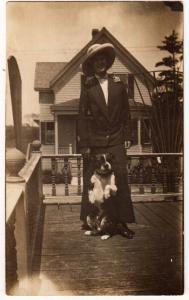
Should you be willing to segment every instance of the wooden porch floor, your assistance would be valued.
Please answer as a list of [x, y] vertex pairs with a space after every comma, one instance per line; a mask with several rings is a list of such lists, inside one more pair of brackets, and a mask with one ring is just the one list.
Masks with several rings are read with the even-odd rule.
[[33, 268], [35, 274], [40, 280], [39, 289], [35, 289], [34, 294], [49, 295], [168, 295], [183, 294], [183, 266], [182, 243], [182, 201], [172, 202], [141, 203], [134, 203], [136, 218], [137, 223], [129, 225], [136, 233], [133, 240], [129, 240], [118, 235], [113, 237], [109, 240], [103, 241], [98, 237], [85, 236], [83, 231], [79, 229], [81, 225], [79, 218], [80, 205], [61, 205], [58, 210], [58, 205], [47, 205], [45, 208], [44, 225], [39, 236], [42, 242], [42, 249], [38, 243], [38, 247]]

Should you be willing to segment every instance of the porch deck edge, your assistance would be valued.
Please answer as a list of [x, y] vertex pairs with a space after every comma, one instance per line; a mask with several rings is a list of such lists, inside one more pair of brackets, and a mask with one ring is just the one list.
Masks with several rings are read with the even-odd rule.
[[[164, 194], [159, 193], [155, 194], [142, 194], [132, 195], [132, 201], [135, 202], [143, 202], [160, 201], [164, 201], [168, 199], [177, 197], [178, 200], [182, 200], [183, 196], [182, 198], [183, 194], [181, 193], [168, 193]], [[44, 200], [43, 201], [44, 204], [80, 204], [81, 202], [81, 196], [75, 195], [71, 195], [69, 196], [45, 196]]]

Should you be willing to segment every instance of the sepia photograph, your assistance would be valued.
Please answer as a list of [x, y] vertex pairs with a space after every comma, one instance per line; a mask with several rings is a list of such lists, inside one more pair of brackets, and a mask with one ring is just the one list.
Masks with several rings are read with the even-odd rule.
[[6, 190], [5, 209], [5, 294], [12, 296], [182, 296], [185, 290], [184, 265], [184, 154], [184, 87], [183, 80], [184, 62], [183, 53], [184, 31], [184, 2], [178, 1], [6, 1], [6, 51], [5, 72], [6, 76], [5, 115], [5, 167]]

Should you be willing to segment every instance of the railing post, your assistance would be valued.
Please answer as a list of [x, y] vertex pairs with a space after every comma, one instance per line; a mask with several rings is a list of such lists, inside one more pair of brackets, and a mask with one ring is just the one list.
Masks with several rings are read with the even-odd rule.
[[[11, 289], [13, 288], [12, 292], [14, 293], [14, 288], [18, 288], [18, 286], [13, 287], [13, 283], [16, 285], [18, 282], [20, 286], [20, 281], [23, 277], [23, 272], [26, 279], [28, 275], [28, 255], [26, 225], [25, 223], [26, 219], [26, 207], [22, 194], [21, 198], [19, 194], [18, 204], [17, 202], [16, 208], [8, 220], [6, 226], [6, 277], [7, 293], [11, 293]], [[6, 166], [8, 171], [8, 175], [6, 180], [6, 184], [9, 184], [9, 188], [7, 188], [6, 209], [11, 206], [10, 201], [14, 199], [14, 197], [19, 189], [19, 184], [21, 189], [25, 187], [25, 181], [24, 177], [19, 175], [20, 171], [23, 167], [25, 163], [25, 156], [22, 152], [15, 148], [14, 148], [7, 151], [6, 160]], [[8, 195], [8, 191], [11, 193]], [[22, 210], [20, 207], [22, 204]]]
[[24, 165], [26, 160], [25, 155], [19, 150], [15, 148], [11, 148], [13, 149], [8, 150], [6, 154], [6, 165], [8, 172], [6, 180], [7, 183], [14, 183], [16, 184], [20, 182], [24, 182], [24, 180], [20, 175], [19, 177], [19, 172]]
[[78, 177], [78, 195], [81, 195], [81, 157], [77, 157], [77, 161], [78, 175], [77, 173]]
[[68, 196], [69, 195], [68, 180], [68, 171], [69, 159], [68, 157], [64, 157], [64, 168], [65, 174], [64, 172], [65, 176], [64, 178], [65, 182], [65, 196]]
[[[40, 159], [40, 163], [38, 171], [38, 189], [40, 199], [42, 196], [43, 198], [43, 193], [42, 178], [42, 164]], [[32, 143], [32, 152], [33, 154], [37, 154], [37, 153], [41, 155], [41, 149], [40, 151], [41, 146], [41, 142], [38, 140], [34, 140]]]
[[40, 149], [41, 147], [41, 142], [38, 140], [34, 140], [32, 143], [32, 153], [41, 153]]
[[15, 211], [10, 218], [6, 225], [6, 293], [10, 295], [13, 290], [14, 287], [18, 285], [17, 265], [17, 252], [16, 248], [15, 229]]
[[52, 191], [52, 196], [56, 196], [56, 160], [55, 158], [51, 158], [51, 174], [53, 175], [51, 175]]
[[28, 223], [29, 219], [28, 209], [26, 208], [24, 203], [26, 195], [24, 197], [23, 194], [19, 201], [16, 208], [16, 215], [15, 232], [15, 236], [17, 243], [16, 250], [17, 248], [17, 258], [18, 270], [19, 288], [22, 288], [27, 289], [29, 276], [30, 276], [32, 271], [31, 258], [31, 253], [30, 236]]

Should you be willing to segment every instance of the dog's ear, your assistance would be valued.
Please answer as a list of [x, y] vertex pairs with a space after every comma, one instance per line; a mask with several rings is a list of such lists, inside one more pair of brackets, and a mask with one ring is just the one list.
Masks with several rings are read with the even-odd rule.
[[106, 156], [106, 160], [108, 161], [112, 161], [113, 157], [113, 154], [111, 153], [107, 153]]
[[103, 155], [101, 154], [96, 154], [95, 157], [96, 160], [98, 161], [102, 159]]

